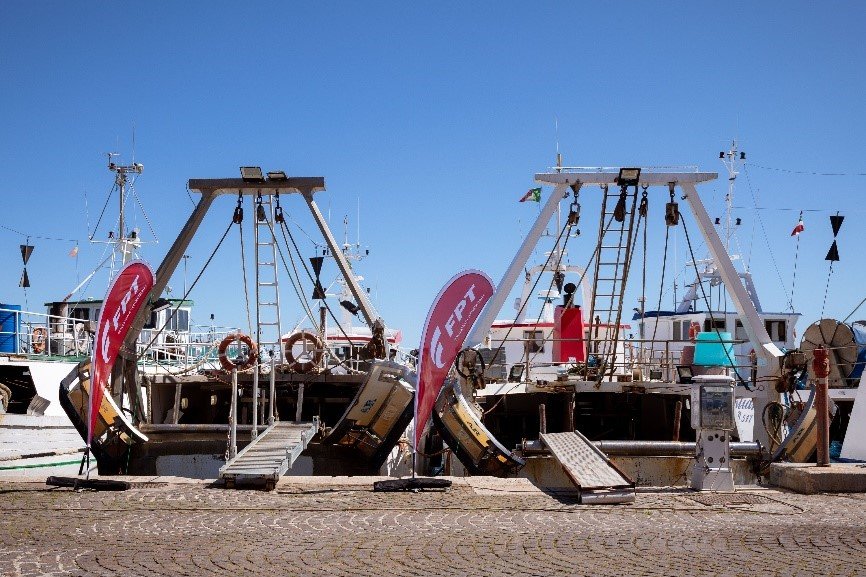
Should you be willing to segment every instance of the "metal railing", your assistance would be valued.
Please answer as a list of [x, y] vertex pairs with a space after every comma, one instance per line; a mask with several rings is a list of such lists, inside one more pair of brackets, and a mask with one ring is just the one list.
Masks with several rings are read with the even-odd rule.
[[[527, 383], [536, 378], [548, 378], [553, 376], [583, 378], [587, 380], [597, 380], [601, 374], [603, 380], [623, 380], [676, 382], [679, 378], [677, 367], [686, 364], [692, 365], [693, 361], [683, 358], [683, 349], [689, 345], [695, 345], [695, 341], [672, 339], [631, 339], [621, 342], [614, 354], [603, 357], [595, 352], [593, 344], [599, 339], [578, 338], [556, 339], [548, 338], [541, 343], [535, 338], [509, 338], [501, 343], [520, 343], [522, 347], [522, 357], [514, 360], [507, 358], [509, 367], [519, 363], [524, 367], [521, 379]], [[552, 361], [552, 350], [554, 343], [584, 343], [584, 360]], [[748, 354], [740, 354], [734, 350], [721, 366], [735, 370], [745, 377], [754, 366]], [[745, 340], [730, 339], [706, 341], [707, 345], [736, 346], [749, 342]], [[531, 350], [540, 345], [545, 347], [544, 352]], [[549, 358], [546, 351], [551, 351]]]
[[43, 360], [72, 360], [69, 358], [86, 357], [91, 353], [95, 323], [80, 318], [66, 317], [9, 308], [0, 308], [0, 353], [37, 357]]

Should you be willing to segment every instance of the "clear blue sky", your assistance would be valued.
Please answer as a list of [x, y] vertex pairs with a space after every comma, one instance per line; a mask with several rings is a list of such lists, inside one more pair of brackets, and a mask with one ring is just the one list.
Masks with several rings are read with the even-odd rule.
[[[372, 254], [359, 267], [388, 326], [402, 328], [409, 344], [417, 341], [429, 305], [445, 281], [462, 268], [479, 268], [498, 283], [538, 208], [516, 202], [533, 183], [532, 175], [553, 165], [557, 139], [567, 165], [697, 165], [708, 171], [723, 171], [717, 155], [736, 136], [751, 163], [739, 179], [735, 203], [743, 223], [739, 235], [766, 309], [783, 310], [792, 287], [793, 240], [789, 236], [800, 209], [840, 210], [847, 217], [839, 239], [842, 260], [835, 266], [825, 316], [844, 318], [862, 297], [863, 192], [866, 170], [864, 88], [866, 6], [860, 2], [560, 2], [401, 3], [170, 2], [3, 2], [0, 6], [0, 162], [3, 166], [0, 301], [21, 304], [19, 234], [81, 240], [79, 260], [67, 256], [73, 242], [32, 238], [30, 306], [63, 297], [98, 261], [103, 247], [85, 242], [112, 184], [103, 153], [117, 150], [130, 162], [135, 126], [135, 160], [146, 166], [136, 190], [160, 242], [143, 252], [156, 268], [193, 206], [185, 189], [188, 178], [235, 177], [240, 164], [326, 177], [328, 191], [318, 198], [340, 238], [345, 214], [355, 223], [359, 201], [361, 242]], [[800, 332], [820, 314], [827, 275], [826, 252], [832, 240], [827, 212], [808, 212], [801, 242], [794, 304], [804, 315]], [[223, 324], [244, 324], [237, 236], [234, 232], [195, 293], [198, 321], [213, 312]], [[201, 266], [231, 217], [233, 199], [218, 201], [190, 252], [189, 281]], [[653, 196], [648, 283], [650, 304], [657, 299], [664, 192]], [[583, 238], [571, 242], [573, 263], [584, 264], [597, 228], [597, 189], [584, 191]], [[702, 189], [714, 215], [721, 215], [725, 178]], [[313, 233], [302, 202], [285, 198], [286, 211]], [[796, 175], [758, 167], [853, 174], [840, 177]], [[130, 206], [144, 237], [152, 238], [140, 210]], [[92, 284], [85, 296], [102, 297], [105, 280]], [[286, 291], [286, 318], [299, 316]], [[183, 290], [180, 272], [172, 282], [175, 297]], [[686, 261], [680, 240], [677, 269]], [[628, 309], [637, 304], [632, 290]]]

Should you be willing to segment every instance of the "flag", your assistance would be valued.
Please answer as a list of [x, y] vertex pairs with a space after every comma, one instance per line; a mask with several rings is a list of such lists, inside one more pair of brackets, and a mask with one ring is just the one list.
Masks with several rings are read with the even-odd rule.
[[493, 293], [493, 283], [483, 272], [470, 270], [457, 275], [450, 280], [436, 297], [428, 315], [422, 334], [418, 367], [418, 383], [415, 398], [415, 420], [414, 437], [416, 453], [420, 448], [420, 441], [438, 395], [464, 341], [474, 323]]
[[77, 245], [75, 245], [69, 253], [69, 257], [73, 257], [73, 258], [77, 256], [79, 251], [79, 246]]
[[541, 188], [535, 188], [528, 190], [526, 194], [521, 198], [519, 202], [532, 201], [536, 202], [540, 202], [541, 196]]
[[791, 234], [791, 236], [797, 236], [802, 232], [804, 231], [804, 223], [802, 219], [800, 219], [797, 224], [794, 228]]
[[92, 437], [97, 421], [104, 391], [122, 344], [139, 310], [146, 302], [154, 283], [154, 275], [149, 265], [141, 261], [131, 261], [122, 268], [109, 287], [100, 313], [93, 347], [91, 363], [91, 385], [89, 397], [86, 446], [91, 447]]

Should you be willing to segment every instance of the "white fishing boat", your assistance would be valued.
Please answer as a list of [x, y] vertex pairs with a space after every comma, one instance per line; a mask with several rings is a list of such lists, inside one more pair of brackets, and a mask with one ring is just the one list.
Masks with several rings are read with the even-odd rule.
[[[124, 428], [101, 437], [103, 455], [97, 454], [100, 473], [172, 474], [208, 478], [220, 476], [226, 483], [259, 482], [271, 487], [282, 474], [376, 474], [411, 421], [414, 373], [410, 355], [399, 351], [399, 331], [390, 330], [372, 304], [350, 264], [348, 252], [336, 242], [313, 197], [325, 188], [323, 177], [289, 177], [278, 171], [264, 176], [258, 167], [242, 167], [240, 179], [190, 179], [188, 188], [202, 197], [158, 268], [146, 305], [132, 324], [126, 343], [139, 342], [135, 359], [119, 357], [110, 388], [133, 408]], [[248, 298], [249, 335], [239, 331], [205, 339], [177, 336], [154, 350], [179, 314], [195, 283], [177, 304], [158, 300], [214, 201], [224, 194], [238, 198], [227, 231], [212, 252], [216, 253], [233, 226], [240, 230], [242, 256], [244, 249], [244, 203], [251, 200], [254, 275], [248, 286], [246, 271], [237, 270]], [[301, 197], [323, 237], [315, 256], [306, 259], [289, 228], [281, 202]], [[70, 399], [70, 418], [81, 423], [85, 406], [73, 400], [87, 395], [89, 383], [81, 367], [65, 381], [61, 395]], [[281, 299], [281, 277], [290, 281], [304, 319], [291, 330], [283, 332], [285, 312]], [[332, 257], [340, 273], [341, 291], [327, 295], [320, 279], [326, 257]], [[154, 312], [168, 310], [168, 325], [157, 323], [146, 339], [144, 327]], [[335, 295], [346, 312], [360, 314], [365, 325], [338, 319]], [[209, 351], [196, 357], [187, 353], [192, 349]]]
[[[549, 433], [578, 434], [579, 441], [569, 437], [572, 448], [589, 444], [615, 454], [620, 464], [631, 456], [674, 455], [698, 463], [689, 471], [651, 470], [652, 458], [629, 462], [629, 470], [643, 482], [680, 482], [690, 477], [693, 486], [733, 486], [734, 470], [749, 479], [745, 455], [759, 463], [797, 453], [786, 442], [808, 429], [808, 423], [791, 416], [783, 423], [759, 418], [787, 401], [771, 384], [800, 374], [793, 364], [794, 330], [799, 314], [790, 311], [774, 313], [763, 310], [749, 273], [736, 270], [728, 249], [704, 207], [696, 187], [717, 177], [693, 168], [673, 169], [633, 168], [566, 168], [558, 164], [551, 172], [535, 174], [536, 183], [554, 187], [541, 206], [540, 213], [464, 346], [481, 354], [458, 357], [454, 381], [446, 385], [433, 413], [439, 435], [469, 473], [556, 475], [538, 464], [563, 448]], [[696, 279], [674, 311], [646, 310], [647, 294], [645, 281], [638, 292], [643, 295], [633, 313], [625, 303], [628, 278], [639, 273], [640, 246], [646, 255], [646, 229], [660, 220], [668, 229], [681, 228], [690, 247], [700, 237], [710, 254], [703, 262], [690, 254]], [[731, 404], [730, 427], [715, 430], [726, 470], [702, 457], [708, 443], [699, 434], [705, 392], [718, 389]], [[593, 190], [602, 189], [598, 236], [591, 242], [589, 263], [575, 267], [566, 260], [568, 239], [577, 238], [581, 199]], [[544, 265], [526, 270], [526, 263], [562, 203], [568, 206], [566, 219], [556, 218], [555, 242]], [[526, 279], [514, 319], [495, 320], [520, 276]], [[538, 316], [523, 312], [533, 292], [542, 300]], [[727, 295], [716, 307], [708, 297], [710, 287]], [[687, 224], [680, 210], [682, 200], [694, 219]], [[660, 187], [665, 192], [659, 209], [659, 197], [648, 194]], [[739, 403], [740, 420], [735, 419], [734, 399]], [[433, 438], [427, 452], [437, 449]]]

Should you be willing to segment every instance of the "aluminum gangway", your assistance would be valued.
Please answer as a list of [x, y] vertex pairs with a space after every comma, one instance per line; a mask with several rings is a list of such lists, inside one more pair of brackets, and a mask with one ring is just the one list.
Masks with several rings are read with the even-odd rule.
[[289, 470], [296, 460], [307, 447], [309, 442], [318, 431], [319, 425], [318, 416], [313, 421], [304, 423], [276, 421], [261, 433], [233, 458], [228, 461], [219, 471], [219, 478], [225, 481], [226, 488], [233, 488], [236, 483], [263, 484], [268, 490], [272, 490], [279, 478]]
[[559, 461], [565, 472], [579, 490], [581, 503], [590, 504], [630, 503], [635, 501], [635, 483], [612, 463], [609, 458], [581, 433], [575, 432], [547, 433], [541, 435], [542, 442], [546, 445], [553, 457]]

